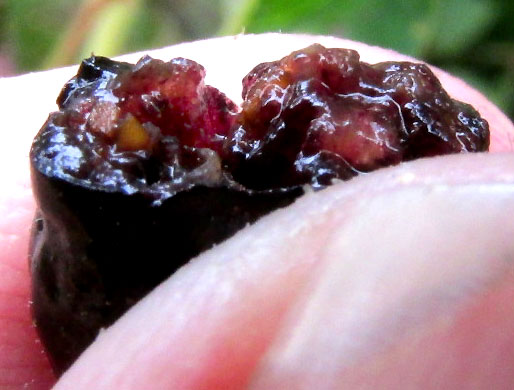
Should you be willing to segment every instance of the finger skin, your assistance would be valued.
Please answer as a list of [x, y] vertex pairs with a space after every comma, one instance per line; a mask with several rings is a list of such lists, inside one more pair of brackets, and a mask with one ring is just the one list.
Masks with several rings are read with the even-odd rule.
[[32, 221], [34, 207], [29, 186], [25, 184], [18, 186], [9, 186], [9, 191], [13, 198], [6, 200], [5, 194], [1, 196], [0, 207], [0, 214], [2, 218], [0, 224], [0, 390], [16, 390], [21, 388], [34, 389], [42, 389], [49, 388], [54, 381], [41, 345], [37, 339], [30, 315], [29, 300], [30, 283], [28, 276], [27, 247], [27, 233]]
[[[393, 389], [406, 388], [429, 389], [457, 389], [461, 388], [474, 389], [511, 389], [514, 378], [512, 367], [514, 360], [514, 311], [512, 304], [514, 293], [512, 272], [507, 272], [508, 276], [498, 281], [486, 291], [482, 291], [473, 297], [473, 302], [462, 306], [455, 316], [449, 318], [444, 316], [427, 323], [422, 327], [408, 330], [407, 335], [387, 340], [391, 345], [374, 354], [357, 359], [347, 366], [335, 368], [329, 365], [322, 369], [316, 360], [320, 353], [315, 346], [306, 342], [311, 358], [309, 366], [290, 361], [278, 360], [284, 351], [292, 352], [282, 345], [265, 358], [261, 368], [253, 374], [254, 382], [249, 388], [253, 390], [264, 389], [312, 389], [313, 384], [321, 389]], [[342, 352], [333, 346], [328, 356], [335, 362]], [[335, 343], [339, 334], [331, 334]], [[368, 336], [381, 338], [381, 333]], [[357, 336], [354, 344], [362, 342]], [[278, 338], [280, 345], [285, 341]], [[302, 353], [295, 349], [298, 354]]]
[[[358, 337], [360, 326], [370, 330], [367, 336], [371, 341], [382, 336], [383, 330], [372, 320], [376, 318], [391, 324], [391, 348], [402, 348], [405, 340], [392, 331], [437, 330], [438, 321], [444, 313], [451, 320], [467, 310], [475, 296], [485, 296], [501, 282], [513, 265], [495, 253], [512, 256], [513, 243], [501, 239], [514, 232], [514, 213], [514, 175], [504, 175], [504, 169], [514, 169], [514, 156], [488, 155], [478, 159], [467, 156], [452, 156], [431, 161], [424, 160], [356, 179], [349, 185], [342, 184], [304, 197], [288, 208], [276, 212], [191, 262], [139, 303], [111, 328], [106, 330], [57, 384], [56, 389], [87, 389], [94, 385], [98, 389], [138, 389], [151, 382], [158, 389], [245, 389], [252, 378], [257, 389], [288, 389], [291, 378], [302, 379], [311, 364], [315, 369], [317, 359], [324, 361], [334, 354], [338, 362], [360, 362], [358, 354], [345, 360], [338, 338], [351, 340]], [[324, 354], [309, 353], [310, 345], [318, 346], [306, 336], [307, 343], [297, 356], [305, 357], [304, 366], [281, 367], [276, 361], [285, 361], [281, 339], [287, 343], [292, 330], [302, 325], [302, 316], [288, 310], [305, 295], [309, 297], [316, 293], [317, 277], [321, 271], [321, 282], [329, 281], [334, 268], [329, 268], [328, 279], [323, 270], [327, 265], [336, 264], [349, 282], [340, 284], [335, 298], [323, 296], [316, 304], [327, 309], [322, 316], [304, 316], [323, 325], [326, 319], [334, 324], [318, 331], [331, 341], [335, 351], [320, 348]], [[440, 246], [445, 252], [440, 264], [426, 264], [427, 255], [408, 260], [399, 250], [410, 250], [416, 253], [430, 253], [432, 243], [419, 239], [416, 243], [407, 238], [396, 250], [381, 251], [361, 268], [358, 255], [368, 253], [367, 247], [395, 247], [394, 235], [408, 230], [411, 237], [423, 237], [428, 225], [422, 217], [432, 210], [445, 211], [440, 222], [434, 217], [430, 226], [435, 227], [443, 222]], [[349, 324], [347, 336], [336, 332], [343, 316], [329, 314], [333, 302], [343, 309], [358, 293], [374, 295], [375, 291], [370, 285], [377, 285], [384, 280], [377, 303], [350, 306], [364, 320]], [[471, 238], [474, 246], [452, 248], [452, 234], [457, 237], [463, 224], [469, 226], [469, 220], [474, 221]], [[371, 234], [388, 227], [389, 216], [405, 213], [405, 200], [411, 203], [410, 211], [393, 226], [383, 241]], [[460, 265], [467, 265], [465, 274], [470, 278], [469, 289], [463, 289], [453, 302], [454, 284], [467, 286], [458, 271]], [[273, 343], [279, 346], [278, 360], [268, 357], [261, 363], [262, 356]], [[408, 303], [415, 309], [414, 315], [401, 320], [396, 313]], [[315, 384], [330, 384], [321, 372], [306, 388], [326, 388]], [[457, 170], [475, 167], [475, 176], [464, 180]], [[383, 347], [364, 339], [370, 346], [368, 354]], [[404, 301], [414, 293], [421, 297], [414, 303]], [[404, 276], [407, 281], [403, 289], [396, 288]], [[392, 299], [382, 306], [379, 299], [384, 296]], [[505, 365], [514, 364], [514, 356], [508, 356]], [[442, 166], [456, 175], [441, 174]], [[109, 361], [109, 370], [94, 369], [102, 366]], [[453, 304], [453, 311], [438, 309]], [[331, 379], [340, 371], [327, 371]], [[507, 317], [512, 325], [512, 311], [507, 311]], [[501, 235], [497, 234], [499, 226], [506, 226]], [[430, 306], [432, 295], [440, 299]], [[486, 210], [476, 205], [489, 204]], [[512, 335], [512, 329], [507, 328], [505, 334]], [[272, 372], [266, 362], [278, 370]], [[285, 383], [282, 374], [290, 374]], [[494, 253], [493, 263], [487, 253]], [[477, 211], [463, 219], [472, 209]], [[451, 193], [452, 201], [444, 203]], [[402, 360], [392, 359], [392, 365]], [[338, 248], [347, 243], [344, 251]]]
[[[34, 209], [34, 203], [30, 194], [28, 163], [28, 152], [32, 138], [45, 120], [49, 112], [55, 110], [55, 99], [61, 87], [76, 71], [76, 66], [5, 79], [0, 79], [3, 128], [7, 130], [8, 139], [0, 156], [0, 174], [3, 180], [4, 191], [0, 194], [0, 208], [3, 218], [0, 228], [0, 265], [1, 269], [0, 284], [0, 389], [18, 388], [26, 383], [34, 389], [46, 389], [53, 380], [31, 324], [28, 307], [29, 285], [26, 252], [30, 222]], [[266, 34], [258, 36], [242, 36], [221, 38], [178, 45], [154, 51], [150, 55], [165, 59], [181, 56], [197, 60], [207, 68], [207, 82], [221, 89], [236, 101], [240, 101], [241, 80], [245, 74], [259, 62], [278, 59], [292, 51], [316, 42], [333, 47], [346, 47], [358, 49], [364, 61], [372, 62], [409, 59], [392, 51], [331, 37], [323, 37]], [[448, 92], [453, 96], [474, 105], [489, 122], [492, 134], [491, 151], [512, 151], [510, 137], [514, 132], [512, 123], [493, 105], [480, 94], [462, 82], [440, 71], [435, 69]], [[139, 59], [140, 53], [125, 58], [132, 61]], [[257, 342], [258, 354], [262, 352], [263, 346]]]
[[341, 223], [326, 244], [327, 262], [317, 282], [304, 301], [297, 305], [257, 372], [252, 389], [311, 389], [317, 386], [322, 389], [475, 388], [509, 389], [514, 381], [514, 309], [509, 301], [514, 293], [514, 242], [511, 238], [514, 230], [514, 185], [498, 182], [488, 175], [486, 183], [444, 184], [406, 188], [368, 200], [365, 195], [353, 211], [358, 218], [347, 224]]

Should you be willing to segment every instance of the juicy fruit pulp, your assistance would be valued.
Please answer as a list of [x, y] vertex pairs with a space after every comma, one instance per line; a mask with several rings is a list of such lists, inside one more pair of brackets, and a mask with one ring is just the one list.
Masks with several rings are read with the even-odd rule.
[[326, 49], [319, 45], [313, 45], [277, 61], [258, 65], [243, 80], [243, 100], [242, 109], [230, 145], [233, 156], [233, 172], [235, 179], [251, 188], [272, 188], [309, 183], [316, 187], [328, 185], [334, 179], [348, 179], [358, 174], [403, 161], [422, 157], [461, 152], [487, 150], [489, 143], [488, 125], [471, 106], [452, 100], [426, 65], [409, 63], [381, 63], [374, 65], [360, 62], [358, 53], [352, 50]]
[[84, 61], [77, 76], [67, 84], [58, 99], [60, 111], [52, 115], [34, 144], [33, 155], [37, 156], [39, 164], [65, 180], [96, 188], [129, 193], [143, 192], [157, 201], [189, 188], [198, 182], [215, 185], [223, 185], [225, 180], [221, 170], [221, 162], [217, 153], [235, 118], [236, 106], [219, 91], [202, 83], [206, 72], [198, 63], [184, 59], [174, 59], [168, 63], [143, 57], [136, 65], [119, 63], [100, 57], [93, 57]]
[[100, 329], [111, 324], [144, 295], [191, 258], [274, 209], [288, 205], [302, 194], [304, 184], [320, 189], [338, 178], [343, 180], [385, 166], [420, 157], [459, 152], [487, 151], [489, 139], [487, 124], [471, 106], [452, 100], [426, 65], [407, 63], [382, 63], [374, 65], [363, 63], [355, 51], [314, 45], [274, 62], [257, 65], [243, 80], [243, 103], [240, 109], [218, 90], [205, 84], [203, 66], [180, 57], [167, 63], [145, 57], [134, 66], [95, 56], [83, 62], [76, 76], [66, 84], [58, 99], [60, 111], [52, 113], [34, 141], [31, 153], [33, 186], [38, 205], [31, 246], [34, 312], [35, 322], [57, 373], [63, 372], [94, 339]]

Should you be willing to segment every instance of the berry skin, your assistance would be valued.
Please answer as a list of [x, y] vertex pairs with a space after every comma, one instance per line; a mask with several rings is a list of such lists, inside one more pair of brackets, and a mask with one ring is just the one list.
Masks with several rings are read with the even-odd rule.
[[317, 44], [291, 54], [278, 61], [258, 65], [244, 78], [242, 110], [228, 146], [229, 166], [236, 180], [251, 188], [259, 189], [308, 184], [320, 189], [335, 179], [346, 180], [360, 173], [366, 173], [378, 168], [417, 158], [452, 153], [486, 151], [489, 145], [488, 125], [471, 106], [451, 99], [428, 67], [422, 64], [388, 62], [371, 65], [360, 61], [357, 52], [345, 49], [327, 49]]
[[30, 154], [33, 190], [39, 207], [31, 238], [32, 310], [36, 326], [56, 374], [64, 372], [96, 337], [99, 330], [110, 325], [147, 293], [193, 257], [231, 236], [236, 232], [271, 211], [289, 204], [303, 192], [299, 187], [275, 193], [246, 190], [224, 170], [219, 152], [235, 120], [237, 107], [215, 88], [204, 85], [204, 68], [190, 60], [175, 59], [167, 63], [144, 58], [136, 65], [115, 62], [101, 57], [93, 57], [84, 61], [76, 77], [68, 82], [58, 99], [60, 111], [52, 113], [34, 141]]
[[240, 109], [218, 90], [204, 83], [205, 69], [194, 61], [178, 58], [165, 62], [144, 57], [135, 65], [94, 57], [84, 60], [76, 76], [66, 84], [57, 100], [60, 110], [51, 114], [35, 139], [30, 154], [33, 189], [38, 205], [31, 241], [32, 300], [35, 323], [56, 373], [61, 374], [97, 336], [99, 330], [108, 326], [157, 285], [193, 257], [224, 240], [271, 211], [286, 206], [302, 195], [306, 184], [320, 190], [335, 180], [346, 180], [382, 167], [417, 158], [451, 153], [487, 151], [489, 143], [488, 125], [471, 106], [451, 99], [426, 65], [388, 62], [371, 65], [360, 61], [356, 51], [313, 45], [274, 62], [259, 64], [243, 79], [243, 102]]

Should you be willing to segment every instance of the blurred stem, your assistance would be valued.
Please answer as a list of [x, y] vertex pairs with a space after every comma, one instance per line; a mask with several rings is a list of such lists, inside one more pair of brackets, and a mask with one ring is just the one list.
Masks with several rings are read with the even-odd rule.
[[95, 21], [98, 15], [110, 4], [120, 0], [84, 0], [69, 24], [61, 39], [57, 43], [43, 64], [44, 68], [48, 68], [61, 66], [71, 64], [76, 57]]
[[80, 58], [89, 57], [92, 53], [99, 55], [111, 57], [122, 53], [127, 40], [131, 35], [130, 33], [134, 26], [135, 19], [144, 0], [123, 0], [125, 1], [112, 2], [106, 6], [98, 16], [94, 26], [86, 40], [80, 53]]
[[141, 0], [84, 0], [69, 24], [61, 39], [57, 43], [43, 64], [45, 68], [57, 67], [72, 64], [79, 58], [84, 46], [86, 42], [97, 51], [106, 52], [114, 52], [121, 47], [123, 39], [125, 35], [123, 30], [127, 28], [129, 24], [126, 20], [133, 12]]
[[221, 26], [216, 35], [235, 35], [244, 32], [245, 26], [256, 10], [260, 0], [224, 0], [222, 2], [224, 18]]

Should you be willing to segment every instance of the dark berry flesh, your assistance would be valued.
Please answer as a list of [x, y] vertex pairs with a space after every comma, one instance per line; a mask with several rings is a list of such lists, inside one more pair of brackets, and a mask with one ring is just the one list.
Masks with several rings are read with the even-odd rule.
[[95, 338], [99, 330], [110, 325], [149, 291], [189, 260], [272, 210], [289, 204], [303, 192], [298, 188], [275, 192], [246, 190], [225, 171], [219, 152], [236, 118], [236, 106], [215, 88], [203, 84], [204, 70], [200, 65], [186, 59], [176, 59], [166, 63], [145, 58], [135, 65], [119, 63], [100, 57], [93, 57], [83, 62], [76, 77], [67, 84], [58, 99], [60, 110], [52, 114], [34, 141], [31, 152], [33, 189], [39, 208], [32, 236], [31, 259], [33, 312], [37, 328], [56, 374], [62, 373]]
[[313, 45], [275, 62], [260, 64], [247, 75], [243, 82], [243, 100], [242, 109], [228, 147], [230, 156], [229, 163], [235, 179], [251, 189], [274, 188], [309, 183], [316, 187], [328, 185], [334, 179], [344, 180], [382, 167], [417, 158], [453, 153], [487, 151], [489, 144], [488, 124], [471, 106], [451, 99], [428, 67], [422, 64], [388, 62], [371, 65], [360, 61], [357, 51], [341, 49], [327, 49], [319, 45]]
[[60, 111], [53, 114], [34, 142], [33, 153], [42, 169], [52, 170], [52, 175], [84, 186], [128, 193], [143, 193], [157, 201], [167, 198], [198, 183], [209, 185], [222, 185], [225, 180], [220, 167], [221, 161], [216, 151], [220, 148], [235, 119], [236, 106], [218, 90], [203, 83], [205, 72], [201, 65], [189, 60], [178, 58], [167, 63], [147, 57], [143, 58], [135, 65], [115, 62], [102, 57], [93, 57], [84, 61], [77, 76], [69, 82], [59, 97]]
[[58, 99], [59, 111], [53, 113], [35, 138], [31, 151], [32, 182], [38, 208], [32, 235], [31, 256], [33, 311], [37, 328], [57, 375], [63, 372], [95, 338], [99, 330], [110, 325], [142, 297], [190, 259], [273, 210], [288, 205], [301, 195], [306, 184], [318, 190], [334, 182], [404, 161], [443, 154], [486, 151], [489, 145], [488, 125], [471, 106], [452, 100], [426, 65], [407, 63], [382, 63], [371, 65], [360, 61], [357, 51], [312, 46], [277, 61], [258, 65], [243, 80], [243, 102], [240, 109], [221, 92], [204, 83], [205, 69], [194, 61], [178, 58], [165, 62], [144, 57], [135, 65], [93, 56], [83, 62], [77, 74], [64, 87]]

